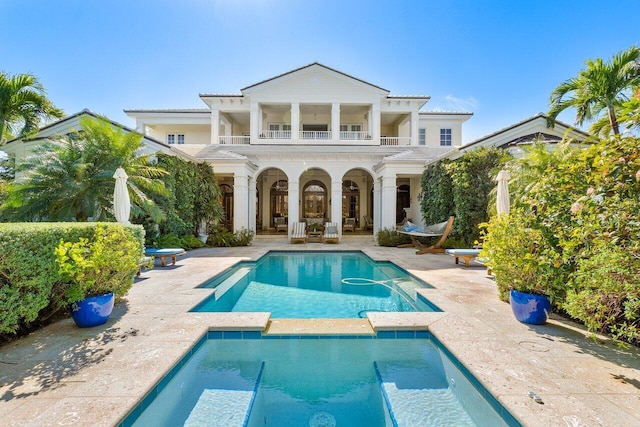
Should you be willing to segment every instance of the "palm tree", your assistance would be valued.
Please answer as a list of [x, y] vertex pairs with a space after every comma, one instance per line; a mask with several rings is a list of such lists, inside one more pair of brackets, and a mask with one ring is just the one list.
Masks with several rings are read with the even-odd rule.
[[604, 62], [600, 58], [586, 61], [587, 68], [579, 72], [578, 76], [565, 81], [552, 91], [550, 98], [550, 108], [548, 114], [548, 127], [553, 126], [558, 115], [566, 109], [572, 107], [576, 109], [576, 117], [575, 124], [579, 126], [586, 121], [596, 120], [602, 111], [606, 110], [610, 127], [615, 135], [619, 135], [619, 124], [617, 116], [617, 110], [623, 102], [628, 101], [631, 93], [631, 88], [640, 82], [640, 49], [632, 45], [632, 47], [615, 55], [610, 62]]
[[115, 181], [112, 176], [118, 167], [123, 167], [129, 176], [127, 183], [131, 199], [133, 215], [148, 215], [156, 221], [162, 219], [163, 213], [149, 196], [166, 194], [163, 182], [159, 178], [168, 172], [150, 163], [149, 154], [141, 156], [142, 136], [135, 133], [126, 133], [105, 120], [85, 117], [80, 119], [81, 130], [43, 145], [19, 167], [17, 181], [9, 186], [7, 199], [1, 210], [5, 219], [23, 221], [43, 220], [56, 221], [86, 221], [90, 218], [97, 220], [113, 219], [112, 198]]
[[16, 136], [25, 136], [37, 131], [41, 121], [56, 118], [61, 118], [64, 114], [62, 110], [56, 108], [46, 96], [46, 91], [34, 75], [26, 74], [10, 75], [0, 71], [0, 146], [12, 134]]

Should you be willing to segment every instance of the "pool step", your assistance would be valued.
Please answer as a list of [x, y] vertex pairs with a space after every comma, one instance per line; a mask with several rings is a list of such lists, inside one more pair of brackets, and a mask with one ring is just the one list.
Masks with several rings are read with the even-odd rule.
[[393, 426], [432, 425], [445, 425], [468, 426], [475, 425], [448, 386], [446, 378], [436, 372], [431, 372], [438, 375], [424, 375], [428, 367], [390, 362], [374, 362], [374, 368]]
[[231, 427], [236, 426], [243, 427], [247, 426], [249, 417], [263, 373], [265, 363], [262, 362], [255, 384], [252, 390], [246, 390], [241, 387], [237, 389], [205, 389], [200, 396], [196, 404], [189, 415], [184, 425], [186, 427], [201, 427], [214, 425], [219, 426]]

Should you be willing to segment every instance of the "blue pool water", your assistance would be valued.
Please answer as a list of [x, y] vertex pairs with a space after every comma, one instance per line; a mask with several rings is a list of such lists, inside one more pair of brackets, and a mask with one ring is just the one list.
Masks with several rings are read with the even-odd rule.
[[468, 372], [448, 351], [425, 331], [380, 332], [377, 337], [365, 336], [338, 336], [268, 337], [256, 332], [211, 332], [197, 344], [119, 426], [262, 426], [361, 426], [374, 427], [407, 426], [516, 426], [521, 425]]
[[426, 283], [414, 277], [391, 262], [376, 262], [361, 252], [270, 252], [255, 262], [241, 262], [201, 286], [215, 288], [216, 292], [192, 310], [202, 312], [271, 312], [272, 318], [350, 318], [365, 317], [368, 311], [440, 311], [437, 307], [416, 293], [417, 288], [430, 287]]

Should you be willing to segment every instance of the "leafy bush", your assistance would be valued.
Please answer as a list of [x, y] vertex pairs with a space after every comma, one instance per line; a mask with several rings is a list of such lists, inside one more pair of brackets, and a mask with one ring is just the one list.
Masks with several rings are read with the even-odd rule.
[[411, 243], [411, 240], [409, 236], [404, 234], [399, 233], [398, 231], [392, 228], [380, 228], [376, 234], [376, 238], [378, 245], [388, 247], [397, 247], [398, 245]]
[[209, 246], [220, 247], [230, 247], [247, 246], [251, 244], [254, 236], [254, 231], [243, 228], [235, 233], [230, 232], [222, 226], [218, 225], [212, 229], [212, 232], [209, 236], [207, 243]]
[[[518, 286], [517, 273], [527, 271], [533, 265], [542, 268], [534, 271], [536, 278], [555, 299], [555, 305], [574, 318], [583, 322], [590, 330], [610, 333], [617, 340], [638, 344], [638, 327], [640, 284], [636, 278], [640, 268], [640, 221], [637, 216], [640, 211], [640, 158], [638, 151], [640, 140], [636, 138], [614, 138], [597, 142], [586, 148], [571, 147], [565, 142], [549, 153], [544, 147], [533, 147], [525, 157], [509, 165], [513, 179], [513, 210], [508, 216], [491, 219], [488, 225], [483, 255], [490, 257], [489, 264], [496, 273], [496, 280], [502, 292], [512, 286]], [[532, 241], [544, 242], [541, 250], [531, 248]]]
[[113, 225], [99, 225], [95, 227], [94, 234], [91, 239], [81, 237], [76, 241], [66, 241], [62, 240], [56, 248], [56, 260], [59, 267], [59, 274], [68, 285], [65, 290], [65, 298], [67, 303], [74, 303], [87, 297], [103, 295], [113, 291], [117, 299], [124, 296], [131, 287], [141, 259], [143, 254], [143, 248], [140, 241], [136, 239], [121, 226]]
[[462, 239], [466, 248], [472, 245], [479, 239], [479, 224], [489, 220], [487, 210], [492, 192], [496, 185], [494, 178], [499, 168], [509, 157], [501, 149], [483, 147], [479, 149], [467, 152], [460, 158], [455, 160], [443, 160], [425, 169], [421, 182], [423, 197], [421, 204], [424, 224], [433, 224], [445, 221], [453, 214], [456, 218], [451, 236]]
[[182, 239], [174, 234], [165, 234], [159, 236], [152, 245], [158, 248], [178, 248], [182, 247]]
[[[93, 239], [95, 228], [101, 223], [15, 223], [11, 224], [0, 224], [0, 308], [0, 334], [15, 334], [22, 330], [26, 330], [44, 322], [67, 305], [65, 294], [65, 279], [61, 276], [56, 260], [55, 250], [61, 240], [68, 241], [79, 241], [81, 237], [89, 240]], [[125, 226], [126, 230], [142, 246], [145, 231], [139, 226]], [[122, 227], [121, 225], [110, 223], [107, 227]]]
[[203, 247], [205, 245], [201, 240], [194, 236], [190, 234], [189, 235], [183, 236], [181, 238], [181, 247], [185, 248], [186, 249], [195, 249]]

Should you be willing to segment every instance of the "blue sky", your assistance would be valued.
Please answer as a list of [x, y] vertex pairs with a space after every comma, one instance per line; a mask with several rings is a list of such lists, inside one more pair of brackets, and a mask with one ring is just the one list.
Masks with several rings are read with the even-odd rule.
[[[316, 61], [389, 90], [392, 95], [431, 95], [425, 110], [471, 111], [475, 114], [464, 126], [463, 142], [468, 142], [548, 109], [548, 95], [561, 82], [577, 74], [588, 58], [609, 58], [616, 53], [640, 42], [640, 32], [635, 21], [640, 11], [640, 2], [620, 0], [608, 5], [601, 1], [579, 0], [438, 1], [258, 0], [0, 0], [0, 70], [10, 73], [33, 72], [45, 86], [52, 101], [70, 115], [86, 108], [131, 127], [135, 124], [121, 110], [141, 108], [204, 108], [198, 93], [238, 93], [241, 88]], [[560, 115], [561, 120], [573, 124], [573, 113]]]

